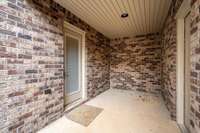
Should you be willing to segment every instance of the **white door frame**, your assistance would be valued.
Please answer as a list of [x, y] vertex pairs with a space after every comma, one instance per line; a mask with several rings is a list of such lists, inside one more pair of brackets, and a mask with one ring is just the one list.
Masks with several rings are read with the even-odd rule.
[[[64, 32], [66, 35], [66, 30], [69, 29], [72, 31], [76, 32], [76, 33], [80, 34], [82, 39], [81, 40], [81, 56], [80, 54], [81, 60], [81, 71], [79, 72], [81, 72], [80, 76], [81, 74], [80, 81], [81, 81], [80, 84], [82, 88], [82, 97], [81, 97], [82, 99], [77, 103], [76, 103], [69, 107], [67, 107], [67, 110], [69, 110], [75, 106], [76, 106], [82, 102], [87, 100], [87, 75], [86, 71], [87, 73], [87, 69], [86, 65], [87, 67], [86, 61], [87, 55], [85, 43], [85, 36], [86, 32], [75, 26], [65, 21], [64, 22]], [[64, 92], [65, 94], [65, 91]]]
[[184, 125], [184, 110], [185, 112], [184, 105], [184, 95], [185, 97], [184, 90], [184, 54], [184, 35], [185, 23], [184, 19], [188, 14], [190, 11], [190, 0], [184, 0], [176, 15], [177, 25], [177, 58], [176, 75], [176, 83], [177, 93], [176, 106], [177, 122], [181, 128], [182, 128], [185, 133], [186, 130], [184, 129], [186, 129]]

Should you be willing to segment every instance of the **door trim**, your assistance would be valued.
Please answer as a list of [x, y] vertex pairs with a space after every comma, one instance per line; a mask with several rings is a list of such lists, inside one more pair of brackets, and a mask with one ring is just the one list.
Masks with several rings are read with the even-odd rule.
[[[64, 22], [64, 31], [65, 35], [63, 36], [66, 36], [66, 32], [68, 28], [69, 29], [74, 32], [79, 33], [81, 36], [81, 56], [80, 54], [81, 58], [81, 75], [80, 79], [81, 83], [80, 84], [82, 88], [82, 94], [81, 98], [83, 98], [77, 102], [76, 102], [72, 105], [68, 107], [66, 107], [66, 110], [70, 110], [72, 108], [76, 106], [82, 102], [86, 101], [87, 99], [87, 66], [86, 68], [87, 64], [87, 60], [86, 62], [87, 57], [87, 53], [86, 49], [87, 51], [85, 44], [85, 36], [86, 32], [75, 26], [65, 21]], [[64, 98], [66, 94], [65, 95], [65, 90], [64, 93]], [[65, 100], [64, 102], [64, 107], [65, 105]], [[65, 88], [65, 85], [64, 86]]]
[[185, 98], [184, 89], [184, 70], [185, 72], [184, 63], [184, 57], [185, 53], [184, 48], [185, 50], [183, 43], [184, 45], [184, 38], [185, 34], [184, 36], [185, 24], [185, 20], [184, 20], [186, 16], [187, 16], [190, 11], [190, 1], [188, 0], [184, 0], [179, 9], [176, 15], [177, 27], [177, 54], [176, 61], [177, 59], [176, 74], [176, 86], [177, 90], [176, 105], [176, 109], [177, 119], [176, 117], [177, 123], [178, 123], [180, 128], [181, 128], [183, 133], [187, 133], [186, 126], [185, 128], [184, 121], [184, 111], [185, 113], [184, 106], [184, 96]]

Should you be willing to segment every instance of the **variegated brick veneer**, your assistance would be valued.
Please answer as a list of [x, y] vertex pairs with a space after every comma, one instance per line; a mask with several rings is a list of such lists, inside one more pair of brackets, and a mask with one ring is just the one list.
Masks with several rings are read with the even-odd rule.
[[163, 85], [162, 93], [164, 97], [167, 107], [169, 110], [172, 118], [175, 119], [176, 117], [176, 20], [172, 17], [168, 17], [168, 18], [165, 24], [165, 28], [163, 32], [163, 37], [162, 44], [163, 48], [162, 55], [163, 59], [163, 63], [162, 68], [163, 66], [162, 73], [162, 87]]
[[[61, 116], [63, 111], [63, 44], [62, 21], [60, 18], [55, 19], [53, 16], [58, 16], [57, 12], [53, 11], [48, 8], [44, 9], [45, 5], [43, 3], [43, 8], [37, 4], [33, 4], [32, 1], [14, 0], [4, 0], [0, 6], [0, 133], [25, 132], [34, 132], [38, 129], [43, 127], [47, 124]], [[41, 10], [46, 11], [46, 12], [39, 11]]]
[[25, 132], [25, 133], [34, 132], [58, 118], [62, 115], [63, 111], [64, 78], [63, 77], [64, 68], [63, 51], [63, 21], [66, 20], [86, 31], [87, 62], [88, 78], [88, 94], [89, 98], [93, 97], [109, 88], [109, 45], [109, 39], [105, 37], [94, 29], [66, 10], [51, 0], [1, 0], [0, 3], [0, 133]]
[[161, 74], [161, 47], [158, 35], [154, 35], [149, 34], [149, 35], [137, 37], [135, 38], [115, 39], [111, 41], [111, 54], [110, 73], [111, 71], [110, 78], [110, 82], [111, 88], [119, 89], [134, 90], [143, 91], [148, 92], [155, 93], [159, 92], [161, 88], [160, 84]]
[[190, 42], [191, 58], [191, 72], [190, 81], [191, 86], [190, 91], [191, 108], [190, 121], [190, 129], [191, 133], [200, 133], [200, 1], [198, 0], [191, 0], [191, 14], [190, 12], [191, 18], [191, 37]]
[[176, 51], [177, 53], [176, 46], [176, 22], [175, 15], [180, 6], [182, 2], [182, 0], [174, 0], [171, 5], [168, 15], [168, 16], [165, 23], [164, 28], [162, 32], [162, 89], [163, 87], [162, 92], [163, 96], [168, 109], [169, 109], [172, 119], [175, 120], [176, 118]]

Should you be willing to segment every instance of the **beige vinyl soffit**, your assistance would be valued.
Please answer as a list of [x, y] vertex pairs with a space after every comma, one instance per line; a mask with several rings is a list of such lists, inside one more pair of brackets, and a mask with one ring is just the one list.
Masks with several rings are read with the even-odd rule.
[[[130, 36], [145, 34], [150, 33], [159, 32], [163, 25], [169, 9], [172, 0], [54, 0], [58, 3], [90, 25], [108, 37], [111, 38]], [[125, 12], [126, 12], [130, 15], [126, 18], [122, 19], [120, 15]]]

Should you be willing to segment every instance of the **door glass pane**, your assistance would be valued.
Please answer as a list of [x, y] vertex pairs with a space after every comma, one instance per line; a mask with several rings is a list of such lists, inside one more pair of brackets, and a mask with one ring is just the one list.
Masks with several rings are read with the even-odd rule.
[[66, 60], [67, 60], [66, 63], [67, 63], [66, 65], [67, 69], [66, 67], [67, 72], [66, 77], [67, 81], [66, 86], [67, 84], [66, 90], [67, 88], [66, 92], [69, 94], [70, 93], [77, 92], [79, 89], [79, 43], [78, 39], [77, 39], [67, 36], [66, 39], [66, 44], [67, 42], [66, 46], [67, 44], [66, 51], [67, 52], [66, 55], [67, 55]]

